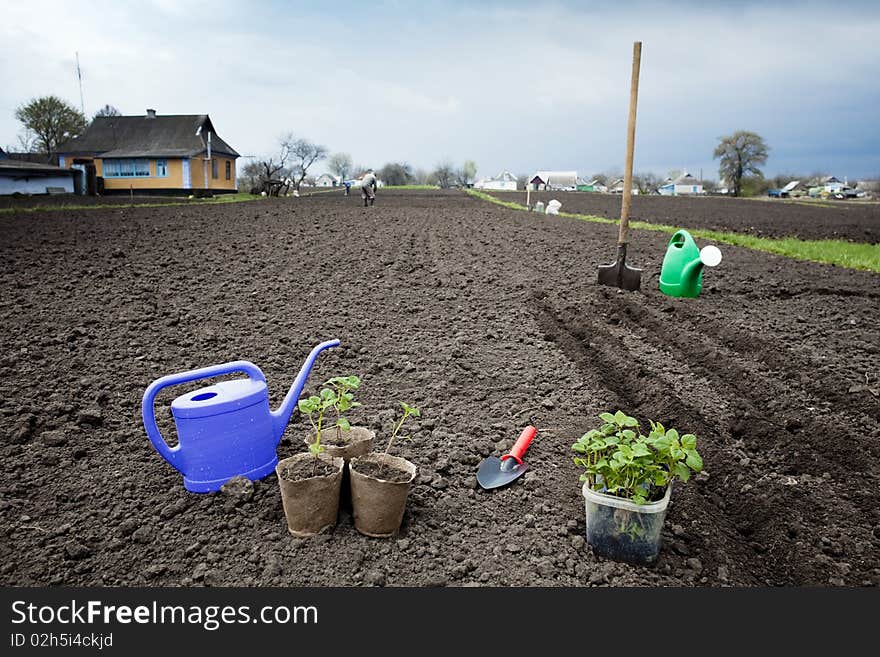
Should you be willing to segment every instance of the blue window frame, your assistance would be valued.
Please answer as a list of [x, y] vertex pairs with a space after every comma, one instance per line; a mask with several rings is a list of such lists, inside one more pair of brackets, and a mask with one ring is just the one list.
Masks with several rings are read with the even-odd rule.
[[103, 160], [103, 178], [132, 177], [150, 177], [149, 159], [121, 158], [117, 159], [107, 159]]
[[156, 159], [156, 177], [168, 177], [168, 164], [167, 159]]

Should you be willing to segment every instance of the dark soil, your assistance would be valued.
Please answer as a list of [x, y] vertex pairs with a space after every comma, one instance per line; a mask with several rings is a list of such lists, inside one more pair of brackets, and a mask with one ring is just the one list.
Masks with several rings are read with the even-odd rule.
[[[689, 229], [700, 228], [745, 233], [762, 237], [782, 237], [791, 236], [803, 239], [840, 239], [849, 241], [875, 243], [880, 242], [880, 203], [864, 201], [829, 201], [727, 198], [723, 197], [673, 197], [637, 195], [632, 197], [630, 219]], [[546, 205], [549, 200], [556, 199], [562, 204], [559, 211], [618, 219], [621, 211], [621, 195], [579, 192], [541, 192], [530, 192], [530, 203], [541, 201]], [[495, 197], [525, 205], [527, 195], [523, 192], [491, 192]]]
[[365, 457], [358, 460], [354, 468], [357, 472], [367, 476], [393, 483], [403, 483], [410, 480], [410, 474], [388, 464], [371, 461]]
[[330, 476], [336, 474], [339, 470], [335, 467], [318, 459], [308, 459], [299, 461], [284, 466], [280, 472], [282, 478], [289, 481], [297, 481], [317, 477]]
[[[726, 246], [722, 265], [706, 273], [701, 298], [670, 299], [656, 289], [667, 234], [633, 230], [630, 254], [644, 270], [640, 293], [597, 286], [597, 266], [614, 258], [617, 227], [509, 210], [454, 192], [380, 192], [373, 208], [340, 193], [227, 205], [0, 215], [0, 454], [0, 583], [7, 585], [328, 585], [753, 586], [775, 585], [876, 586], [880, 581], [880, 373], [880, 276]], [[423, 412], [393, 450], [419, 467], [399, 537], [375, 540], [358, 534], [345, 511], [333, 533], [305, 540], [288, 535], [275, 474], [254, 483], [252, 495], [186, 493], [181, 476], [152, 449], [141, 424], [140, 401], [147, 384], [162, 375], [240, 358], [253, 361], [265, 372], [276, 409], [311, 347], [334, 336], [343, 344], [320, 355], [305, 392], [334, 375], [358, 373], [364, 423], [378, 431], [388, 431], [404, 399]], [[585, 541], [585, 505], [569, 446], [606, 411], [619, 410], [697, 435], [706, 472], [674, 488], [656, 564], [641, 568], [595, 556]], [[528, 423], [540, 431], [525, 457], [531, 469], [508, 487], [484, 492], [474, 476], [483, 457], [504, 454]], [[303, 450], [308, 423], [296, 413], [277, 451], [282, 458]], [[168, 403], [193, 385], [160, 394], [157, 406], [163, 434], [174, 442]], [[769, 203], [744, 202], [756, 212], [777, 208]]]

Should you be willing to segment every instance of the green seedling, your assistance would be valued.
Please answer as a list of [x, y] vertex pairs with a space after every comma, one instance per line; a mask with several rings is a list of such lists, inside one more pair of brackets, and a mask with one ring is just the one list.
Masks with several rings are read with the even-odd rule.
[[361, 381], [360, 378], [354, 375], [331, 378], [323, 384], [332, 387], [334, 392], [335, 398], [333, 406], [336, 416], [336, 422], [334, 426], [337, 431], [337, 440], [343, 439], [342, 432], [349, 432], [351, 428], [350, 421], [341, 414], [362, 405], [361, 403], [354, 400], [354, 395], [353, 390], [357, 390], [360, 386]]
[[395, 426], [384, 453], [387, 455], [404, 422], [411, 416], [416, 417], [420, 417], [420, 411], [419, 409], [404, 402], [400, 402], [403, 412], [402, 416]]
[[666, 430], [662, 424], [651, 421], [651, 430], [647, 436], [642, 434], [637, 420], [618, 410], [615, 414], [603, 413], [598, 416], [604, 422], [599, 428], [591, 429], [570, 447], [578, 455], [573, 458], [575, 465], [585, 468], [579, 479], [587, 482], [591, 489], [642, 504], [661, 499], [668, 485], [675, 480], [688, 481], [692, 472], [701, 472], [704, 463], [696, 449], [697, 437], [692, 434], [680, 435], [676, 429]]
[[336, 394], [331, 388], [322, 388], [319, 395], [314, 395], [298, 401], [298, 407], [301, 412], [307, 415], [309, 421], [315, 432], [315, 441], [309, 445], [309, 450], [315, 458], [315, 463], [313, 469], [313, 473], [316, 469], [318, 457], [325, 449], [321, 442], [321, 432], [323, 427], [324, 417], [328, 410], [334, 407], [336, 400]]

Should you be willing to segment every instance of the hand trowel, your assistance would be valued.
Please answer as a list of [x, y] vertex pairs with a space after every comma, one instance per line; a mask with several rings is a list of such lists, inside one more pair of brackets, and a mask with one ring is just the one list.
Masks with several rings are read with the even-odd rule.
[[522, 432], [509, 453], [500, 458], [491, 456], [483, 460], [479, 467], [477, 474], [478, 483], [486, 490], [503, 486], [513, 481], [525, 472], [529, 467], [522, 458], [535, 436], [537, 431], [534, 426], [528, 426]]

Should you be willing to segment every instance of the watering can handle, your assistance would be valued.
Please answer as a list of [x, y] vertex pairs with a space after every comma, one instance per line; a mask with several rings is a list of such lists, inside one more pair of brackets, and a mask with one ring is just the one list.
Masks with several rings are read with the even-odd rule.
[[202, 379], [240, 371], [245, 373], [252, 379], [265, 382], [266, 378], [257, 366], [247, 361], [235, 361], [188, 371], [164, 376], [152, 382], [145, 391], [142, 402], [142, 414], [145, 429], [149, 439], [158, 453], [181, 473], [183, 465], [181, 461], [180, 445], [170, 447], [161, 435], [155, 419], [154, 405], [156, 396], [163, 388]]

